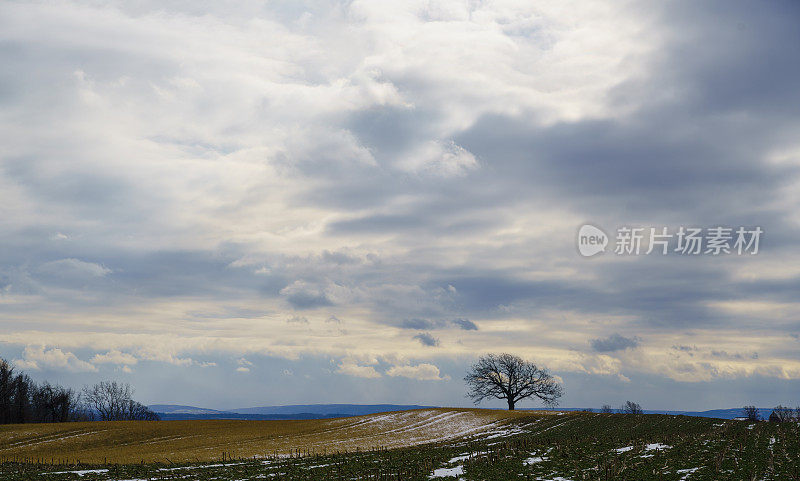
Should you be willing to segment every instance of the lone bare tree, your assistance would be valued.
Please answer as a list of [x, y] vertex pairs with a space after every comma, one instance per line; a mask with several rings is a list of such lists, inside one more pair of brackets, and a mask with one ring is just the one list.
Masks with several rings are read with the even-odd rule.
[[620, 408], [620, 412], [627, 414], [643, 414], [643, 411], [641, 405], [632, 401], [628, 401]]
[[556, 406], [558, 399], [563, 393], [563, 388], [546, 369], [537, 367], [534, 363], [526, 361], [518, 356], [504, 353], [499, 355], [491, 354], [482, 357], [472, 366], [464, 379], [469, 389], [468, 395], [476, 405], [488, 398], [506, 399], [509, 410], [514, 410], [517, 402], [530, 397], [537, 397], [549, 406]]
[[91, 386], [86, 386], [83, 390], [83, 397], [86, 403], [99, 414], [101, 420], [107, 421], [112, 420], [122, 420], [124, 407], [127, 402], [132, 396], [132, 391], [130, 385], [119, 383], [115, 381], [104, 381]]
[[132, 399], [133, 391], [129, 384], [125, 384], [114, 381], [104, 381], [91, 386], [86, 386], [83, 390], [83, 398], [91, 410], [97, 412], [101, 420], [107, 421], [116, 420], [158, 420], [158, 415], [145, 406]]
[[752, 405], [748, 405], [743, 407], [744, 417], [749, 421], [760, 421], [761, 417], [758, 408]]
[[780, 405], [774, 408], [768, 419], [771, 422], [791, 422], [795, 420], [794, 410], [788, 407]]

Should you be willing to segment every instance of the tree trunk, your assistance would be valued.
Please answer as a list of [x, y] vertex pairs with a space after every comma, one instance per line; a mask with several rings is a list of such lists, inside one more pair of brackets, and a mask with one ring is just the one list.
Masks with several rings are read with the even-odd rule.
[[507, 400], [508, 404], [508, 409], [511, 410], [515, 410], [515, 401], [511, 399], [509, 399]]

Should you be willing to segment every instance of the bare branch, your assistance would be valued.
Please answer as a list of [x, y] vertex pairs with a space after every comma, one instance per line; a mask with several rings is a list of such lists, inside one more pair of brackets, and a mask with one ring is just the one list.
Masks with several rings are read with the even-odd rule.
[[534, 364], [514, 355], [504, 353], [499, 355], [491, 354], [481, 357], [471, 368], [464, 379], [469, 388], [468, 395], [476, 405], [487, 398], [494, 398], [506, 400], [510, 409], [514, 409], [516, 403], [520, 400], [532, 397], [540, 399], [547, 405], [553, 406], [557, 404], [557, 400], [563, 393], [563, 389], [546, 369], [540, 369]]

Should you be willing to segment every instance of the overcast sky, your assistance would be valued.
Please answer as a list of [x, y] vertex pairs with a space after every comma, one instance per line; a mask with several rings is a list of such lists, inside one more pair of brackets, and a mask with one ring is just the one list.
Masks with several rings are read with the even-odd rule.
[[[223, 408], [294, 403], [369, 402], [468, 405], [462, 377], [481, 352], [512, 352], [548, 367], [566, 383], [562, 406], [617, 405], [630, 398], [651, 409], [701, 409], [800, 402], [800, 254], [795, 244], [800, 235], [800, 4], [795, 1], [652, 2], [423, 0], [415, 1], [90, 1], [0, 2], [0, 354], [34, 377], [76, 387], [110, 377], [132, 383], [141, 401]], [[588, 221], [612, 235], [619, 226], [763, 228], [758, 255], [615, 255], [611, 250], [587, 259], [576, 251], [576, 231]]]

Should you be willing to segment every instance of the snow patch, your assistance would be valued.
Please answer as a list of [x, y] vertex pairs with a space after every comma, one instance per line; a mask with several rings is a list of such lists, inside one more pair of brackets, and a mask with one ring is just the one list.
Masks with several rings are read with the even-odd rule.
[[681, 479], [680, 481], [684, 481], [688, 479], [691, 474], [700, 469], [699, 467], [694, 467], [696, 468], [691, 468], [678, 470], [677, 469], [676, 474], [685, 474]]
[[106, 473], [110, 470], [106, 469], [96, 469], [92, 470], [82, 470], [70, 471], [54, 472], [42, 473], [45, 474], [76, 474], [79, 476], [83, 476], [87, 474], [99, 474]]
[[452, 477], [457, 477], [463, 474], [463, 466], [460, 465], [452, 468], [441, 468], [435, 469], [433, 473], [429, 478]]

